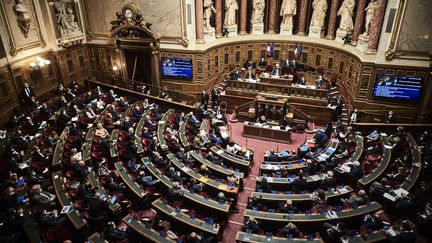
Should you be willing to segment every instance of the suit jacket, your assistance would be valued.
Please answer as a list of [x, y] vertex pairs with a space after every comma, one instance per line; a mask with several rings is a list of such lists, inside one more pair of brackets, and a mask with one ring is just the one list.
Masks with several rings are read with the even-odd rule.
[[32, 195], [32, 202], [36, 204], [47, 204], [51, 202], [51, 197], [49, 193], [42, 191], [38, 192], [37, 192]]
[[27, 101], [29, 101], [32, 96], [35, 96], [35, 94], [32, 88], [30, 87], [28, 87], [26, 92], [26, 88], [23, 88], [22, 92], [21, 95], [22, 93], [22, 98]]
[[278, 76], [282, 75], [282, 72], [280, 68], [273, 68], [272, 73], [273, 76]]

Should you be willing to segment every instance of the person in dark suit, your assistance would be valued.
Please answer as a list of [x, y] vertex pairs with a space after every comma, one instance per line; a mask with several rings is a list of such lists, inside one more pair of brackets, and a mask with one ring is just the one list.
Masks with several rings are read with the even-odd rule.
[[97, 193], [96, 192], [95, 197], [91, 198], [88, 200], [89, 212], [90, 216], [96, 218], [103, 217], [101, 218], [106, 218], [108, 215], [108, 203], [105, 201], [99, 198], [99, 193]]
[[56, 94], [59, 95], [64, 95], [65, 93], [66, 92], [64, 87], [63, 84], [60, 83], [57, 89], [56, 90]]
[[67, 90], [66, 88], [66, 91], [65, 98], [69, 101], [73, 100], [76, 96], [76, 93], [75, 95], [69, 87]]
[[159, 120], [161, 119], [163, 115], [161, 111], [159, 106], [157, 105], [155, 105], [153, 109], [152, 108], [151, 112], [156, 119]]
[[50, 227], [62, 225], [66, 220], [65, 216], [59, 215], [57, 210], [50, 211], [52, 212], [43, 211], [40, 220], [40, 222], [42, 226]]
[[149, 130], [147, 127], [144, 127], [143, 130], [142, 135], [145, 139], [149, 140], [153, 139], [154, 135], [154, 132], [150, 131]]
[[277, 63], [275, 67], [273, 69], [271, 75], [274, 76], [280, 76], [282, 75], [282, 71], [279, 65], [279, 63]]
[[135, 106], [132, 113], [135, 118], [140, 119], [142, 117], [143, 113], [140, 109], [140, 108], [139, 106]]
[[53, 113], [55, 111], [49, 107], [48, 107], [46, 103], [43, 103], [40, 109], [39, 110], [40, 114], [45, 118], [46, 118], [50, 117]]
[[45, 191], [42, 191], [42, 189], [40, 185], [37, 184], [33, 186], [32, 189], [33, 192], [31, 197], [32, 203], [40, 205], [45, 205], [49, 204], [52, 206], [56, 204], [53, 201], [56, 197], [50, 193]]
[[295, 180], [291, 183], [295, 190], [297, 191], [301, 191], [305, 190], [307, 183], [306, 179], [304, 178], [303, 173], [299, 173], [299, 174]]
[[153, 122], [150, 117], [149, 115], [146, 115], [144, 123], [144, 126], [148, 128], [149, 130], [154, 131], [156, 128], [156, 124], [157, 126], [156, 122]]
[[386, 123], [394, 123], [396, 120], [396, 115], [394, 114], [392, 110], [390, 110], [387, 115], [386, 118]]
[[213, 109], [219, 105], [220, 101], [220, 95], [219, 91], [215, 88], [214, 87], [211, 94], [212, 98], [211, 97]]
[[241, 74], [239, 69], [237, 67], [236, 70], [232, 73], [231, 78], [233, 80], [240, 80], [241, 78]]
[[306, 85], [306, 81], [304, 75], [305, 74], [300, 74], [299, 79], [298, 77], [297, 84], [300, 85]]
[[209, 101], [209, 95], [204, 89], [202, 92], [201, 105], [203, 105], [205, 110], [207, 110], [208, 105]]
[[180, 115], [179, 114], [176, 118], [176, 124], [181, 125], [185, 120], [185, 113], [183, 112], [181, 112]]
[[349, 165], [349, 166], [351, 169], [349, 173], [354, 179], [361, 179], [363, 175], [363, 171], [359, 161], [354, 161], [352, 165]]
[[294, 205], [293, 207], [293, 203], [292, 200], [287, 200], [286, 202], [279, 210], [280, 213], [290, 213], [294, 214], [299, 213], [299, 211]]
[[82, 180], [84, 180], [84, 177], [85, 179], [88, 173], [88, 170], [86, 168], [85, 162], [83, 161], [79, 161], [77, 165], [74, 165], [73, 170], [73, 177]]
[[35, 94], [32, 88], [30, 87], [29, 87], [28, 83], [24, 83], [24, 87], [21, 93], [23, 100], [27, 103], [29, 103], [31, 101], [31, 97], [34, 97], [35, 95]]
[[358, 122], [360, 119], [360, 115], [357, 108], [353, 108], [355, 109], [350, 113], [349, 117], [349, 121], [348, 124], [351, 125], [355, 122]]
[[57, 120], [60, 124], [62, 126], [66, 125], [70, 120], [71, 122], [71, 118], [67, 115], [66, 110], [62, 110], [62, 111], [58, 117]]
[[29, 141], [28, 141], [27, 137], [22, 134], [21, 130], [18, 130], [16, 133], [14, 140], [16, 143], [23, 147], [27, 147], [29, 145]]
[[127, 239], [127, 233], [125, 230], [125, 228], [120, 228], [115, 226], [114, 222], [108, 222], [106, 227], [104, 229], [103, 234], [103, 238], [109, 242], [119, 242], [124, 240]]
[[261, 68], [266, 68], [267, 66], [267, 60], [266, 62], [265, 57], [261, 57], [260, 62], [259, 60], [258, 66]]
[[274, 150], [270, 150], [270, 152], [267, 159], [270, 162], [275, 162], [279, 161], [279, 157], [277, 153], [276, 154]]

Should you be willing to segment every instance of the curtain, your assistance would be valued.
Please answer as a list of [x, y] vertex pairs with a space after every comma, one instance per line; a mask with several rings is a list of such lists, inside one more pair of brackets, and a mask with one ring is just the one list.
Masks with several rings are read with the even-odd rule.
[[148, 84], [152, 84], [151, 69], [151, 55], [150, 51], [127, 50], [123, 50], [126, 61], [126, 67], [128, 75], [128, 79], [132, 79], [132, 78], [136, 81]]

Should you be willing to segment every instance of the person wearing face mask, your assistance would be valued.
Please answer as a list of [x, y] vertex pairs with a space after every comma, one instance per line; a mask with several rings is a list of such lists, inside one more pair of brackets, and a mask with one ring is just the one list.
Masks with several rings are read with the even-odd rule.
[[11, 187], [7, 187], [6, 189], [2, 194], [0, 198], [0, 199], [2, 203], [0, 203], [0, 210], [3, 212], [10, 208], [14, 208], [18, 205], [17, 200], [17, 196], [13, 187], [9, 186]]

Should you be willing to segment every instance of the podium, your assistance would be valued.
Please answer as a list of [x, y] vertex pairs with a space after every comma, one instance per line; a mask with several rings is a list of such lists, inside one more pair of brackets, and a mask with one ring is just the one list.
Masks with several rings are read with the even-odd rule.
[[268, 124], [278, 125], [280, 120], [285, 116], [287, 109], [287, 98], [276, 95], [266, 94], [260, 94], [256, 96], [256, 100], [255, 119], [257, 119], [262, 116], [265, 116]]

